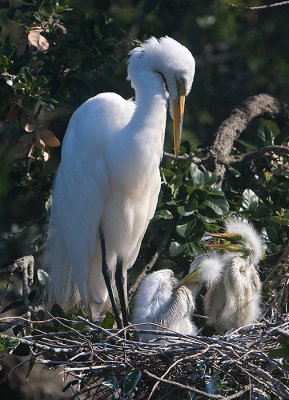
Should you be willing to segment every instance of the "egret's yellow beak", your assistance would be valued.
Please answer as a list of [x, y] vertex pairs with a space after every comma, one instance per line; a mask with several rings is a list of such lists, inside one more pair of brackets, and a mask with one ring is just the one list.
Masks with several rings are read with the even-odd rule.
[[180, 147], [182, 130], [184, 111], [185, 105], [185, 97], [184, 95], [180, 95], [174, 102], [173, 107], [173, 119], [174, 139], [174, 151], [176, 157], [177, 155]]
[[176, 285], [175, 289], [177, 289], [184, 285], [190, 285], [194, 283], [197, 280], [198, 276], [198, 268], [196, 268], [196, 269], [188, 274]]

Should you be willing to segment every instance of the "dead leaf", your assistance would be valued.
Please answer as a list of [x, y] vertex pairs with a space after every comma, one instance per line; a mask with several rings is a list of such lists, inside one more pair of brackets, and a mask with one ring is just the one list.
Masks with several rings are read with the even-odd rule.
[[34, 132], [36, 130], [37, 126], [37, 125], [36, 121], [32, 122], [27, 122], [24, 127], [25, 131], [28, 132]]
[[48, 41], [44, 36], [40, 34], [39, 39], [39, 50], [44, 51], [48, 50], [49, 46], [49, 42]]
[[28, 41], [31, 45], [35, 47], [40, 51], [44, 51], [48, 50], [49, 46], [49, 43], [46, 38], [42, 35], [41, 36], [42, 29], [38, 28], [35, 28], [30, 31], [28, 35]]
[[50, 156], [50, 154], [47, 148], [45, 149], [47, 150], [42, 151], [42, 154], [45, 162], [47, 162], [49, 160]]
[[39, 134], [37, 130], [35, 137], [35, 143], [36, 147], [42, 150], [45, 150], [46, 146], [44, 141], [43, 141], [39, 135]]
[[44, 141], [47, 146], [52, 147], [58, 147], [60, 146], [60, 142], [51, 130], [44, 128], [40, 129], [37, 132], [40, 138]]

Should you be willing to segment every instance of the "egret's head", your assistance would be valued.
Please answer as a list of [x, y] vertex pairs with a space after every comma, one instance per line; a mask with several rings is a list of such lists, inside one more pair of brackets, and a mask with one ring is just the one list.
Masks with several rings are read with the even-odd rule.
[[174, 132], [174, 147], [175, 155], [177, 155], [180, 146], [185, 103], [185, 97], [190, 93], [195, 71], [195, 60], [191, 53], [188, 49], [172, 38], [166, 36], [159, 39], [152, 37], [141, 45], [130, 52], [131, 56], [128, 69], [128, 79], [130, 79], [134, 69], [146, 69], [152, 71], [160, 76], [164, 83], [169, 93], [169, 97], [170, 113], [173, 120]]
[[241, 253], [244, 258], [248, 258], [253, 265], [257, 265], [262, 257], [263, 253], [263, 246], [261, 237], [249, 222], [245, 220], [242, 221], [236, 218], [232, 218], [227, 220], [225, 224], [225, 232], [221, 233], [214, 233], [210, 236], [222, 239], [224, 241], [221, 243], [217, 243], [209, 244], [208, 247], [218, 250], [225, 250], [225, 251]]
[[187, 275], [178, 283], [177, 288], [183, 285], [194, 287], [196, 287], [198, 291], [203, 284], [204, 284], [207, 288], [217, 283], [221, 279], [224, 266], [223, 257], [214, 251], [208, 251], [198, 256], [193, 262], [190, 267], [189, 275]]

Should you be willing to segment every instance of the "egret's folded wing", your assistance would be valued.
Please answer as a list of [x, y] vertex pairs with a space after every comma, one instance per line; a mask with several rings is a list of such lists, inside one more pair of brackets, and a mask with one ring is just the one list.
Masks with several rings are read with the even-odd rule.
[[106, 291], [104, 280], [96, 276], [92, 278], [99, 280], [92, 294], [89, 286], [90, 272], [97, 273], [102, 268], [96, 268], [95, 263], [102, 259], [96, 256], [97, 248], [100, 252], [98, 241], [99, 228], [104, 206], [109, 190], [109, 165], [110, 161], [107, 157], [107, 150], [113, 146], [113, 139], [129, 121], [134, 111], [134, 104], [113, 93], [103, 93], [90, 99], [77, 109], [71, 118], [63, 141], [61, 162], [57, 174], [53, 190], [52, 206], [49, 225], [49, 238], [46, 260], [46, 267], [51, 277], [51, 282], [48, 294], [48, 302], [51, 306], [55, 301], [67, 310], [81, 299], [88, 306], [90, 294], [96, 302], [102, 302], [102, 296]]
[[[107, 168], [101, 152], [102, 148], [101, 143], [96, 143], [98, 138], [91, 135], [82, 135], [79, 129], [79, 125], [72, 119], [67, 130], [63, 147], [61, 163], [58, 170], [53, 190], [52, 205], [49, 226], [49, 238], [46, 265], [51, 277], [51, 281], [49, 293], [49, 302], [51, 306], [55, 301], [65, 309], [69, 308], [80, 299], [78, 294], [87, 306], [87, 283], [89, 271], [96, 247], [96, 243], [103, 206], [108, 190], [108, 177]], [[87, 128], [84, 123], [82, 129]]]

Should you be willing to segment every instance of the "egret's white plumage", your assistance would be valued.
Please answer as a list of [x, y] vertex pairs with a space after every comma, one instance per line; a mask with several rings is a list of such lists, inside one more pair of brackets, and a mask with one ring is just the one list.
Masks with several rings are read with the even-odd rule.
[[262, 256], [262, 241], [260, 236], [248, 221], [241, 221], [237, 219], [231, 219], [226, 222], [226, 233], [215, 235], [226, 239], [234, 238], [236, 243], [228, 244], [221, 244], [211, 245], [211, 248], [227, 250], [222, 256], [223, 270], [223, 279], [216, 284], [210, 287], [206, 294], [204, 301], [206, 314], [209, 318], [209, 324], [214, 325], [218, 332], [224, 332], [230, 329], [235, 328], [254, 322], [258, 317], [260, 313], [261, 282], [256, 268]]
[[[152, 330], [157, 330], [162, 329], [150, 324], [151, 323], [156, 324], [164, 327], [172, 331], [186, 335], [196, 335], [198, 330], [192, 320], [192, 315], [196, 306], [196, 297], [203, 283], [208, 287], [214, 284], [221, 279], [221, 275], [223, 264], [220, 262], [221, 256], [215, 252], [208, 252], [201, 256], [197, 257], [191, 265], [189, 274], [180, 282], [175, 278], [173, 272], [167, 269], [157, 271], [150, 274], [143, 280], [136, 294], [134, 305], [132, 322], [136, 324], [143, 324], [139, 329]], [[140, 335], [140, 341], [148, 341], [156, 338], [156, 335], [144, 333]]]
[[[194, 58], [186, 48], [171, 38], [165, 37], [158, 40], [153, 37], [129, 53], [128, 77], [136, 95], [135, 101], [126, 100], [114, 93], [103, 93], [88, 100], [75, 111], [69, 123], [62, 146], [62, 157], [53, 189], [53, 199], [49, 227], [49, 238], [46, 259], [46, 268], [50, 275], [51, 281], [48, 291], [48, 302], [50, 306], [56, 302], [66, 310], [81, 300], [83, 304], [92, 314], [95, 319], [110, 306], [107, 288], [102, 273], [102, 257], [100, 235], [101, 230], [105, 242], [107, 266], [111, 272], [111, 285], [115, 286], [115, 271], [118, 260], [122, 262], [124, 285], [126, 284], [126, 272], [133, 264], [138, 254], [142, 239], [148, 224], [154, 213], [160, 188], [159, 164], [162, 157], [166, 120], [168, 95], [175, 129], [179, 124], [175, 138], [180, 139], [181, 126], [185, 95], [190, 91], [194, 75]], [[164, 79], [169, 93], [165, 89]]]

